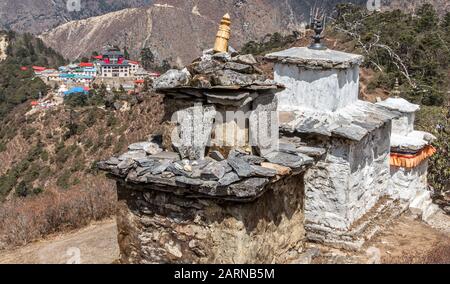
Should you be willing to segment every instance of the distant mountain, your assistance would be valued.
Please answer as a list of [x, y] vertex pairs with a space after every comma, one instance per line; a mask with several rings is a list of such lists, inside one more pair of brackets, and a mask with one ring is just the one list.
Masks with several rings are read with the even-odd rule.
[[301, 29], [301, 24], [308, 21], [311, 8], [315, 4], [328, 10], [333, 8], [337, 3], [346, 2], [360, 3], [365, 1], [341, 1], [273, 0], [225, 0], [221, 1], [199, 0], [156, 0], [153, 4], [143, 8], [127, 9], [83, 20], [69, 22], [41, 35], [44, 41], [69, 59], [73, 59], [89, 54], [93, 51], [97, 51], [107, 44], [113, 44], [122, 47], [126, 46], [132, 56], [137, 57], [143, 47], [149, 47], [158, 60], [169, 59], [172, 63], [185, 64], [199, 55], [202, 50], [212, 47], [220, 19], [225, 13], [230, 12], [232, 19], [232, 33], [231, 45], [236, 48], [240, 48], [242, 44], [251, 40], [259, 39], [267, 34], [276, 32], [287, 33]]
[[[37, 34], [69, 21], [87, 18], [126, 8], [140, 7], [151, 4], [152, 0], [0, 0], [0, 29], [13, 30], [20, 32], [29, 32]], [[72, 8], [70, 10], [66, 7], [68, 3], [80, 3], [80, 8], [78, 12]], [[74, 7], [77, 8], [76, 4]]]

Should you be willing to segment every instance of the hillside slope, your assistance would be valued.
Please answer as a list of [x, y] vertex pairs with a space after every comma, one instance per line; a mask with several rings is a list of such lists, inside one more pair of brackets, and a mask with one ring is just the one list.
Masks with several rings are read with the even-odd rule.
[[152, 0], [79, 0], [81, 7], [80, 11], [69, 11], [66, 4], [68, 0], [0, 0], [0, 28], [22, 32], [40, 33], [61, 24], [74, 20], [86, 18], [126, 8], [141, 7], [152, 2]]

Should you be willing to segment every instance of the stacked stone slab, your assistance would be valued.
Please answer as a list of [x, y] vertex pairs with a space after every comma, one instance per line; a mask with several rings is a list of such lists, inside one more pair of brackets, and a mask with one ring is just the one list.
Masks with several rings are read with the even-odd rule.
[[430, 133], [414, 130], [415, 114], [421, 106], [413, 104], [402, 98], [394, 97], [378, 103], [377, 104], [387, 109], [397, 111], [401, 114], [397, 119], [393, 120], [391, 143], [391, 177], [389, 190], [388, 192], [391, 197], [398, 199], [413, 212], [421, 216], [424, 221], [438, 211], [438, 206], [432, 204], [431, 193], [428, 189], [428, 184], [427, 175], [429, 158], [435, 151], [431, 144], [436, 138]]
[[269, 54], [265, 57], [275, 62], [275, 81], [283, 85], [287, 88], [278, 95], [281, 129], [284, 135], [299, 137], [310, 146], [320, 147], [327, 150], [320, 160], [307, 170], [305, 177], [305, 227], [308, 239], [330, 245], [352, 249], [359, 249], [366, 239], [373, 235], [375, 228], [371, 228], [370, 223], [386, 212], [386, 202], [384, 198], [388, 192], [390, 173], [389, 159], [390, 149], [391, 121], [399, 115], [398, 113], [358, 99], [359, 89], [359, 65], [363, 60], [362, 56], [330, 50], [314, 50], [307, 48], [292, 48], [287, 50]]
[[[303, 228], [304, 172], [320, 156], [324, 153], [324, 149], [309, 146], [295, 138], [276, 141], [276, 146], [258, 137], [261, 129], [274, 131], [277, 139], [279, 131], [275, 93], [283, 89], [280, 85], [265, 78], [255, 66], [256, 60], [250, 55], [240, 56], [232, 53], [214, 54], [206, 51], [201, 58], [183, 70], [171, 70], [156, 81], [154, 87], [165, 95], [165, 103], [169, 117], [173, 117], [177, 129], [174, 141], [165, 141], [164, 137], [151, 136], [151, 140], [131, 145], [128, 152], [101, 162], [97, 165], [117, 182], [119, 205], [117, 216], [122, 263], [287, 263], [295, 261], [305, 240], [305, 232]], [[210, 140], [218, 139], [214, 129], [230, 129], [243, 132], [237, 135], [245, 141], [243, 148], [239, 141], [221, 138], [227, 143], [226, 151], [220, 146], [211, 145]], [[248, 121], [243, 129], [232, 121], [218, 121], [217, 115], [227, 111], [240, 111], [248, 114]], [[275, 113], [275, 120], [259, 114]]]

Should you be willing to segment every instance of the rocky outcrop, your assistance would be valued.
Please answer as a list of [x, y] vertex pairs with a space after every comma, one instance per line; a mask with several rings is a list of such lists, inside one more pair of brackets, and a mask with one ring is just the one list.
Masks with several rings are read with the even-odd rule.
[[6, 59], [7, 57], [7, 49], [9, 45], [9, 40], [7, 36], [1, 33], [0, 34], [0, 62]]

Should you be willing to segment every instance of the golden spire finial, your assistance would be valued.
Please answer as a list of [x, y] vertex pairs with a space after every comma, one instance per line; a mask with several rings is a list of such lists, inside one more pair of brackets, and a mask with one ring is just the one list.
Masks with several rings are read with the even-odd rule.
[[231, 18], [229, 14], [227, 13], [222, 18], [218, 33], [217, 32], [214, 48], [214, 52], [217, 53], [221, 53], [228, 52], [228, 43], [230, 38], [231, 32]]
[[395, 96], [393, 97], [399, 97], [401, 94], [399, 82], [399, 80], [397, 77], [396, 80], [393, 91], [392, 90], [392, 94]]

